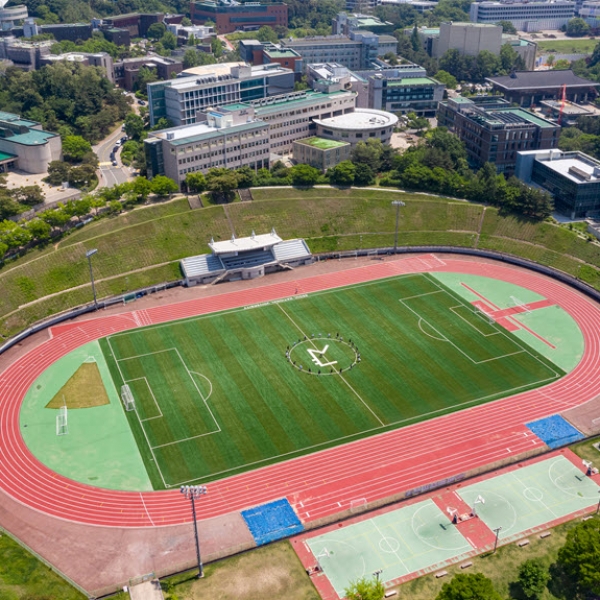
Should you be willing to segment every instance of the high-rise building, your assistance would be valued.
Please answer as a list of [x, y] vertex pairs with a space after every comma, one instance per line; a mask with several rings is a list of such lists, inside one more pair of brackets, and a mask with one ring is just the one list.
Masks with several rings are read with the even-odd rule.
[[501, 26], [489, 24], [450, 22], [445, 22], [440, 24], [440, 29], [439, 36], [433, 43], [432, 56], [438, 58], [444, 55], [449, 49], [457, 49], [461, 55], [477, 56], [481, 51], [486, 50], [496, 55], [499, 55], [502, 43], [502, 37], [503, 31]]

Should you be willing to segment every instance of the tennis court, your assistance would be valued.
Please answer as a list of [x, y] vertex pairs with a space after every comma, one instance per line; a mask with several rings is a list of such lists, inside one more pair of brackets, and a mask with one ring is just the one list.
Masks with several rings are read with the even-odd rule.
[[565, 457], [559, 456], [524, 467], [496, 477], [457, 490], [458, 495], [470, 506], [475, 508], [478, 515], [491, 530], [501, 527], [499, 538], [504, 541], [517, 538], [527, 531], [551, 522], [596, 504], [599, 499], [599, 486]]
[[371, 577], [374, 572], [381, 571], [379, 578], [386, 582], [423, 569], [432, 570], [441, 566], [447, 561], [452, 561], [474, 549], [432, 500], [426, 500], [308, 540], [308, 545], [338, 594], [342, 597], [344, 588], [353, 580], [363, 576]]

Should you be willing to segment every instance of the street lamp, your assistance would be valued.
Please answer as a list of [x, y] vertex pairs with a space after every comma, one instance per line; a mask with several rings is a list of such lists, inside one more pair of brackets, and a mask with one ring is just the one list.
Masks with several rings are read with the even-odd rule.
[[185, 497], [191, 501], [193, 519], [195, 539], [198, 568], [198, 578], [204, 577], [203, 566], [201, 560], [196, 517], [195, 504], [195, 500], [201, 496], [206, 494], [207, 490], [206, 486], [194, 486], [184, 485], [186, 486], [181, 486], [180, 491]]
[[379, 582], [379, 578], [383, 571], [384, 570], [380, 569], [373, 572], [373, 574], [375, 577], [377, 582]]
[[89, 266], [90, 276], [93, 294], [94, 300], [95, 310], [98, 310], [98, 306], [94, 280], [92, 266], [91, 257], [99, 251], [97, 249], [93, 249], [86, 252], [86, 256], [88, 260]]
[[495, 543], [494, 544], [494, 548], [493, 552], [495, 553], [496, 552], [499, 536], [500, 531], [502, 530], [502, 526], [500, 526], [492, 530], [496, 533]]
[[399, 215], [400, 207], [405, 207], [405, 202], [398, 200], [394, 200], [391, 204], [396, 207], [396, 215], [395, 234], [394, 249], [394, 253], [397, 253], [398, 239], [399, 219]]
[[[597, 516], [600, 512], [600, 498], [598, 504], [596, 514]], [[599, 493], [600, 495], [600, 491], [599, 489]]]

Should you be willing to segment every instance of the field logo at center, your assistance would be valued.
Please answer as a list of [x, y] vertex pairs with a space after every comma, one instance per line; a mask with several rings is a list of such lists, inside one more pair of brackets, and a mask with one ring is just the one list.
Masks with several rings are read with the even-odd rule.
[[321, 350], [314, 349], [310, 348], [306, 350], [312, 358], [312, 362], [317, 366], [323, 368], [321, 367], [326, 367], [336, 365], [338, 361], [322, 362], [319, 356], [323, 356], [327, 351], [329, 347], [329, 343]]

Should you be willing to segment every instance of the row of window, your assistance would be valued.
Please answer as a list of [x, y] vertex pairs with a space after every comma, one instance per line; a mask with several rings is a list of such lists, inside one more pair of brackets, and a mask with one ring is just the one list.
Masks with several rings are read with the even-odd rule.
[[179, 170], [179, 175], [184, 175], [188, 173], [209, 169], [215, 167], [231, 167], [232, 163], [238, 163], [241, 161], [243, 165], [249, 158], [255, 160], [263, 155], [269, 154], [269, 149], [262, 149], [254, 152], [246, 153], [235, 156], [230, 156], [226, 158], [216, 156], [211, 160], [202, 164], [198, 164]]

